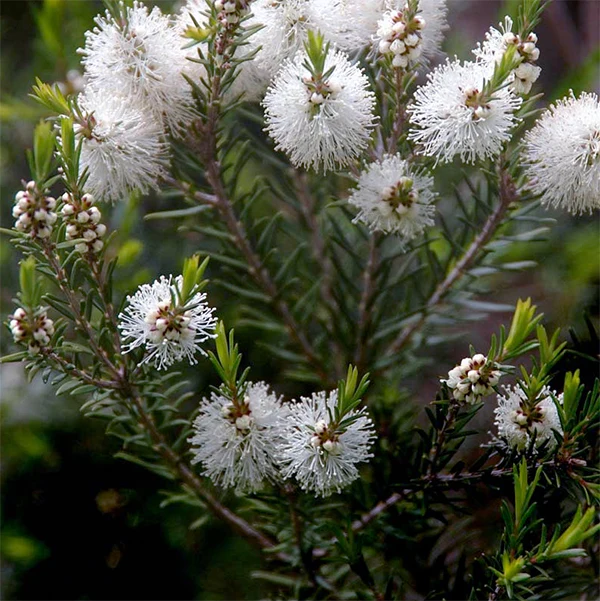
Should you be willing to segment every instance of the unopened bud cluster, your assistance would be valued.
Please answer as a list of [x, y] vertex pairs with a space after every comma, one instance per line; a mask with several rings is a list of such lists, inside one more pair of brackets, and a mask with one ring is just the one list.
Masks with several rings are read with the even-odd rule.
[[384, 216], [389, 216], [394, 212], [399, 216], [403, 216], [414, 210], [414, 205], [419, 199], [418, 191], [414, 186], [413, 180], [409, 177], [403, 176], [398, 181], [395, 186], [388, 186], [382, 190], [381, 197], [384, 202], [376, 204], [379, 210]]
[[541, 69], [534, 63], [539, 59], [540, 52], [536, 45], [538, 39], [536, 34], [532, 32], [523, 40], [516, 34], [510, 31], [503, 33], [503, 45], [505, 49], [512, 45], [516, 47], [518, 53], [523, 60], [514, 71], [515, 78], [511, 86], [515, 92], [526, 94], [530, 91], [533, 83], [538, 79]]
[[175, 343], [189, 341], [194, 338], [194, 331], [190, 326], [192, 314], [191, 311], [182, 311], [176, 308], [172, 310], [170, 301], [162, 301], [157, 304], [155, 308], [148, 312], [145, 318], [145, 322], [150, 326], [150, 330], [148, 334], [148, 338], [152, 343], [157, 344], [165, 343], [169, 341]]
[[378, 23], [377, 35], [379, 39], [378, 49], [379, 53], [392, 59], [393, 68], [405, 69], [417, 62], [422, 52], [422, 37], [421, 32], [425, 26], [425, 20], [419, 15], [411, 17], [407, 6], [402, 10], [396, 10], [388, 11]]
[[498, 384], [501, 374], [496, 363], [488, 362], [487, 358], [482, 354], [477, 354], [470, 358], [464, 358], [459, 365], [449, 371], [447, 380], [442, 380], [452, 391], [454, 399], [462, 403], [467, 403], [474, 404], [481, 400], [481, 398], [490, 394], [495, 390], [492, 388]]
[[24, 308], [18, 308], [10, 318], [9, 326], [15, 342], [20, 343], [27, 344], [29, 352], [33, 354], [37, 354], [41, 347], [45, 347], [50, 343], [50, 339], [54, 332], [54, 324], [52, 320], [48, 318], [45, 309], [39, 307], [31, 316]]
[[247, 395], [241, 404], [237, 406], [232, 403], [222, 406], [222, 415], [232, 423], [241, 434], [247, 432], [255, 421], [251, 414], [250, 405], [250, 399]]
[[56, 204], [56, 200], [49, 196], [39, 189], [34, 181], [29, 181], [26, 185], [24, 190], [19, 191], [15, 197], [15, 204], [13, 208], [12, 215], [16, 220], [14, 226], [17, 231], [27, 233], [33, 238], [45, 239], [51, 236], [52, 228], [57, 219], [57, 215], [54, 211]]
[[339, 440], [339, 436], [333, 431], [329, 427], [325, 421], [321, 420], [316, 423], [314, 427], [314, 433], [310, 441], [311, 445], [316, 448], [327, 452], [333, 455], [339, 454], [341, 450], [341, 446]]
[[75, 245], [75, 249], [82, 254], [89, 253], [96, 253], [102, 250], [104, 244], [101, 239], [106, 233], [107, 229], [105, 225], [100, 223], [101, 213], [94, 205], [94, 197], [90, 194], [85, 194], [79, 199], [69, 193], [65, 193], [61, 199], [64, 203], [61, 210], [62, 215], [66, 223], [66, 240], [73, 240], [81, 239], [82, 241]]

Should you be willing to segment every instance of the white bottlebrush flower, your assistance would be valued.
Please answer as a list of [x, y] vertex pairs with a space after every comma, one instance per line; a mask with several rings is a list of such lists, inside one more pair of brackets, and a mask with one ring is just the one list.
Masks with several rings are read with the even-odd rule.
[[279, 450], [279, 460], [281, 464], [283, 478], [295, 477], [302, 489], [324, 497], [340, 491], [359, 477], [357, 464], [367, 461], [372, 456], [370, 449], [375, 435], [372, 422], [364, 408], [359, 411], [352, 411], [344, 417], [356, 418], [342, 431], [332, 428], [331, 416], [334, 411], [338, 399], [337, 390], [329, 393], [323, 392], [315, 393], [309, 398], [303, 397], [292, 405], [288, 416], [282, 424], [282, 437]]
[[414, 103], [408, 107], [413, 127], [409, 133], [409, 138], [420, 145], [419, 151], [424, 155], [434, 157], [439, 161], [448, 162], [458, 155], [464, 161], [468, 163], [498, 156], [504, 143], [511, 139], [510, 130], [517, 120], [513, 112], [520, 107], [522, 100], [505, 87], [493, 92], [492, 98], [484, 98], [482, 94], [490, 70], [485, 64], [454, 60], [441, 65], [428, 75], [428, 82], [416, 90]]
[[522, 40], [519, 35], [512, 32], [513, 22], [510, 17], [506, 17], [503, 23], [499, 23], [499, 29], [491, 28], [487, 34], [483, 44], [479, 44], [473, 52], [479, 62], [486, 63], [492, 71], [496, 64], [500, 62], [506, 51], [510, 46], [514, 46], [522, 61], [510, 76], [511, 87], [516, 93], [525, 94], [529, 93], [534, 82], [538, 79], [541, 68], [535, 64], [539, 57], [540, 52], [537, 46], [537, 35], [532, 33]]
[[540, 194], [543, 205], [561, 208], [575, 214], [589, 212], [600, 207], [600, 106], [597, 94], [583, 93], [577, 98], [572, 94], [568, 97], [560, 100], [550, 107], [539, 119], [534, 127], [526, 134], [523, 153], [529, 185], [535, 194]]
[[164, 137], [163, 126], [147, 111], [124, 97], [88, 89], [78, 101], [84, 115], [84, 122], [75, 125], [76, 134], [83, 139], [80, 166], [80, 170], [88, 169], [89, 177], [86, 184], [86, 190], [102, 201], [111, 202], [126, 199], [133, 190], [137, 190], [144, 194], [151, 189], [156, 189], [159, 178], [165, 174], [165, 164], [167, 160], [167, 147]]
[[180, 306], [178, 298], [183, 282], [182, 275], [175, 278], [162, 276], [152, 284], [143, 284], [134, 295], [127, 297], [127, 305], [119, 317], [119, 327], [124, 344], [122, 352], [127, 353], [142, 345], [147, 351], [142, 363], [153, 362], [159, 371], [187, 358], [191, 365], [197, 363], [196, 353], [206, 354], [200, 343], [215, 337], [214, 332], [217, 320], [213, 315], [214, 309], [206, 305], [206, 293], [196, 293], [184, 306]]
[[528, 402], [526, 393], [518, 386], [511, 387], [504, 387], [504, 395], [498, 395], [498, 406], [494, 411], [496, 417], [494, 422], [498, 429], [498, 437], [494, 439], [494, 443], [507, 448], [522, 451], [528, 449], [535, 435], [535, 448], [547, 443], [549, 448], [554, 448], [557, 443], [553, 431], [563, 434], [559, 416], [553, 397], [561, 404], [563, 403], [563, 394], [557, 395], [544, 386], [534, 403]]
[[222, 394], [212, 393], [210, 399], [206, 398], [201, 403], [199, 413], [193, 423], [194, 435], [187, 440], [192, 444], [193, 464], [200, 462], [203, 468], [203, 474], [207, 476], [217, 485], [229, 488], [233, 487], [239, 492], [254, 492], [261, 489], [265, 482], [273, 482], [277, 479], [278, 471], [275, 459], [281, 431], [280, 424], [287, 414], [287, 410], [282, 404], [280, 399], [262, 382], [248, 384], [243, 398], [236, 404]]
[[331, 72], [330, 76], [316, 83], [310, 72], [303, 64], [306, 59], [305, 54], [299, 54], [293, 61], [286, 64], [275, 79], [263, 101], [267, 126], [266, 130], [275, 141], [277, 149], [286, 152], [294, 165], [329, 170], [347, 165], [357, 158], [368, 143], [374, 122], [374, 95], [369, 89], [368, 79], [357, 66], [351, 63], [341, 51], [328, 51], [323, 72]]
[[95, 20], [97, 26], [86, 34], [86, 42], [84, 48], [80, 50], [88, 86], [108, 94], [123, 96], [133, 105], [140, 105], [160, 119], [174, 132], [181, 131], [182, 125], [194, 117], [192, 89], [181, 74], [189, 65], [180, 29], [176, 27], [169, 16], [163, 15], [157, 6], [150, 11], [141, 3], [135, 1], [132, 7], [121, 7], [124, 19], [116, 19], [107, 11], [106, 16], [98, 15]]
[[442, 380], [452, 391], [454, 399], [461, 403], [467, 403], [474, 404], [480, 401], [484, 397], [494, 392], [494, 387], [498, 384], [501, 374], [498, 368], [498, 365], [492, 362], [488, 362], [487, 357], [481, 354], [477, 354], [472, 357], [464, 358], [459, 365], [450, 370], [446, 380]]
[[426, 227], [433, 225], [435, 208], [432, 204], [436, 196], [433, 190], [433, 178], [428, 175], [413, 171], [408, 164], [398, 155], [392, 155], [372, 164], [360, 176], [357, 189], [352, 192], [348, 201], [359, 209], [355, 222], [359, 221], [367, 225], [371, 230], [398, 234], [402, 242], [408, 242], [421, 234]]

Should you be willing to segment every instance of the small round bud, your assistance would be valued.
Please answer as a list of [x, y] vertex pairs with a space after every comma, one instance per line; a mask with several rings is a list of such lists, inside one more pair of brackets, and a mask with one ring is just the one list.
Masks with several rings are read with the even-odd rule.
[[[400, 35], [404, 33], [406, 28], [405, 22], [401, 21], [397, 21], [399, 22], [394, 23], [391, 28], [391, 33], [399, 34]], [[385, 36], [388, 37], [390, 36]]]
[[390, 51], [391, 44], [389, 41], [385, 40], [381, 40], [379, 43], [379, 52], [383, 54], [384, 54]]
[[314, 429], [316, 434], [319, 435], [324, 433], [327, 429], [327, 425], [325, 421], [324, 420], [320, 420], [315, 424]]
[[169, 320], [164, 318], [160, 318], [156, 320], [156, 329], [162, 332], [166, 331], [169, 325]]
[[404, 41], [406, 45], [406, 46], [410, 46], [413, 47], [420, 43], [420, 37], [417, 35], [413, 33], [407, 35]]
[[242, 430], [249, 430], [252, 422], [252, 418], [248, 415], [244, 415], [236, 419], [236, 423], [235, 424], [237, 429]]
[[101, 214], [97, 207], [94, 206], [89, 209], [88, 214], [90, 215], [90, 219], [92, 223], [96, 224], [100, 221], [101, 217]]
[[310, 101], [314, 104], [319, 105], [323, 103], [324, 102], [324, 98], [322, 94], [315, 92], [313, 92], [311, 96]]
[[408, 57], [405, 55], [395, 55], [392, 62], [393, 67], [398, 68], [406, 68], [408, 65]]

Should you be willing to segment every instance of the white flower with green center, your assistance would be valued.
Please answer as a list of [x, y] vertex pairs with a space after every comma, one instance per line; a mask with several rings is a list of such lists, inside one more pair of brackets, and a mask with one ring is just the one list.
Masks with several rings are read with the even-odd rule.
[[523, 153], [526, 166], [525, 171], [529, 181], [529, 186], [534, 193], [540, 195], [542, 204], [566, 210], [574, 214], [589, 213], [600, 208], [600, 107], [598, 96], [592, 93], [582, 93], [577, 99], [573, 94], [560, 100], [550, 107], [538, 120], [535, 126], [526, 134]]
[[97, 199], [106, 202], [114, 202], [127, 199], [132, 191], [136, 190], [144, 194], [150, 190], [158, 188], [158, 180], [165, 174], [168, 152], [162, 124], [148, 111], [122, 96], [114, 95], [106, 91], [96, 91], [89, 88], [78, 100], [84, 115], [84, 121], [73, 126], [78, 138], [82, 140], [80, 167], [81, 172], [87, 169], [89, 175], [84, 188]]
[[338, 398], [337, 390], [329, 393], [324, 392], [314, 393], [311, 398], [304, 397], [290, 406], [289, 414], [282, 423], [281, 441], [278, 454], [283, 477], [288, 478], [294, 477], [305, 491], [324, 497], [341, 491], [359, 477], [358, 464], [365, 462], [373, 456], [370, 450], [376, 436], [373, 425], [364, 408], [358, 411], [354, 410], [343, 417], [351, 422], [343, 427], [335, 427], [331, 420]]
[[370, 230], [397, 234], [402, 243], [406, 243], [421, 235], [426, 228], [434, 224], [433, 216], [435, 212], [433, 202], [436, 197], [433, 187], [433, 178], [421, 172], [416, 172], [398, 155], [392, 155], [372, 164], [360, 175], [357, 189], [351, 193], [348, 202], [360, 209], [353, 222], [361, 222], [368, 226]]
[[498, 437], [493, 441], [501, 446], [519, 451], [527, 450], [535, 439], [534, 449], [545, 444], [551, 449], [556, 447], [557, 441], [554, 433], [564, 434], [554, 398], [559, 404], [563, 404], [563, 394], [558, 395], [545, 386], [533, 402], [528, 399], [526, 393], [517, 385], [513, 387], [504, 387], [504, 394], [498, 396], [498, 406], [494, 411], [496, 417], [494, 422], [498, 429]]
[[418, 145], [417, 152], [426, 156], [435, 157], [438, 162], [450, 162], [457, 156], [463, 161], [469, 163], [495, 157], [501, 152], [503, 145], [511, 139], [511, 130], [517, 122], [514, 112], [520, 107], [522, 100], [505, 87], [495, 91], [489, 98], [485, 97], [484, 90], [491, 72], [486, 64], [454, 60], [441, 65], [428, 75], [428, 82], [416, 90], [413, 103], [408, 107], [412, 127], [408, 137]]
[[293, 62], [288, 62], [281, 70], [273, 82], [264, 99], [266, 130], [276, 143], [276, 148], [285, 152], [294, 165], [326, 171], [346, 166], [359, 157], [363, 149], [367, 146], [375, 120], [373, 113], [375, 101], [374, 94], [370, 91], [368, 79], [356, 65], [352, 64], [342, 52], [330, 50], [327, 54], [323, 71], [327, 76], [317, 81], [304, 64], [307, 59], [304, 53], [297, 55]]
[[271, 391], [264, 382], [247, 383], [243, 397], [234, 402], [224, 394], [212, 393], [210, 398], [206, 398], [201, 402], [198, 415], [193, 423], [194, 435], [187, 440], [192, 444], [193, 464], [200, 463], [203, 468], [203, 474], [211, 479], [216, 485], [235, 489], [239, 493], [254, 492], [262, 488], [266, 482], [276, 482], [278, 475], [278, 470], [275, 460], [277, 446], [280, 441], [281, 432], [280, 423], [287, 415], [287, 409], [283, 406], [279, 397]]
[[139, 347], [145, 347], [146, 353], [142, 363], [152, 362], [160, 371], [186, 358], [191, 365], [197, 363], [196, 352], [207, 355], [201, 343], [215, 336], [214, 332], [217, 320], [213, 315], [214, 309], [206, 305], [206, 293], [196, 293], [182, 307], [177, 299], [183, 284], [182, 275], [175, 278], [162, 276], [152, 284], [143, 284], [134, 295], [126, 297], [128, 304], [119, 316], [119, 327], [124, 344], [122, 352], [127, 353]]

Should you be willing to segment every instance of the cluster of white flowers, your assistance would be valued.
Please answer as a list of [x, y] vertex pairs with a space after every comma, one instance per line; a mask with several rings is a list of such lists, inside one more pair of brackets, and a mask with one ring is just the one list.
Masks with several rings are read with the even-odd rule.
[[407, 18], [406, 6], [404, 10], [392, 10], [385, 13], [379, 24], [377, 32], [378, 51], [383, 55], [391, 56], [393, 68], [406, 69], [415, 65], [418, 61], [422, 53], [422, 31], [425, 27], [426, 23], [422, 16], [418, 15]]
[[589, 212], [600, 207], [600, 106], [597, 94], [582, 93], [577, 99], [572, 92], [569, 97], [560, 100], [547, 110], [525, 137], [524, 156], [529, 184], [534, 193], [541, 195], [542, 204], [565, 209], [575, 214]]
[[310, 398], [304, 397], [291, 405], [289, 415], [282, 425], [282, 442], [279, 448], [279, 458], [283, 478], [295, 477], [302, 489], [323, 497], [339, 492], [359, 477], [357, 465], [368, 460], [372, 456], [370, 449], [373, 441], [376, 437], [372, 422], [364, 408], [358, 411], [352, 411], [345, 416], [350, 424], [334, 426], [332, 419], [338, 400], [338, 391], [314, 393]]
[[538, 39], [536, 34], [532, 32], [524, 39], [512, 32], [513, 22], [511, 18], [507, 16], [503, 22], [499, 24], [500, 30], [491, 27], [487, 34], [484, 43], [479, 45], [473, 52], [479, 61], [489, 64], [492, 69], [495, 64], [499, 63], [509, 47], [514, 46], [521, 60], [520, 64], [513, 72], [511, 86], [516, 93], [523, 94], [529, 93], [533, 84], [539, 77], [541, 68], [535, 64], [539, 57], [540, 52], [536, 45]]
[[294, 165], [329, 170], [347, 165], [358, 156], [368, 143], [374, 122], [374, 95], [369, 89], [368, 79], [356, 65], [352, 64], [341, 51], [328, 51], [323, 70], [326, 76], [317, 80], [306, 66], [307, 57], [303, 54], [285, 65], [274, 80], [264, 99], [266, 129], [276, 143], [276, 148], [285, 151]]
[[563, 435], [563, 431], [555, 402], [563, 404], [563, 394], [557, 395], [545, 386], [533, 403], [528, 399], [527, 395], [521, 387], [517, 385], [513, 387], [504, 387], [504, 395], [498, 395], [498, 406], [495, 410], [495, 424], [498, 429], [498, 437], [493, 442], [503, 447], [520, 451], [528, 450], [535, 438], [534, 447], [539, 447], [545, 443], [551, 449], [556, 447], [557, 441], [553, 432]]
[[168, 146], [166, 140], [167, 130], [176, 135], [185, 133], [185, 125], [195, 116], [192, 89], [182, 74], [195, 75], [194, 64], [188, 60], [181, 31], [170, 16], [163, 14], [157, 6], [151, 10], [136, 0], [130, 7], [118, 6], [119, 16], [109, 13], [95, 17], [96, 27], [86, 33], [86, 44], [80, 51], [83, 56], [85, 87], [78, 99], [80, 114], [76, 116], [75, 131], [82, 143], [80, 170], [89, 174], [85, 189], [99, 200], [111, 202], [126, 199], [134, 189], [144, 193], [157, 186], [158, 181], [165, 173]]
[[61, 213], [66, 224], [66, 240], [76, 240], [81, 239], [85, 242], [80, 242], [75, 245], [75, 249], [82, 254], [89, 252], [96, 253], [102, 250], [104, 244], [101, 239], [106, 233], [107, 229], [105, 225], [100, 222], [101, 214], [98, 208], [94, 206], [94, 197], [90, 194], [84, 194], [79, 200], [69, 193], [65, 193], [62, 197], [63, 205], [61, 209]]
[[498, 368], [497, 364], [488, 360], [484, 355], [479, 353], [471, 357], [464, 358], [459, 365], [449, 371], [447, 380], [441, 380], [451, 389], [454, 399], [460, 403], [465, 403], [474, 404], [480, 401], [484, 397], [494, 392], [494, 387], [498, 384], [501, 374]]
[[24, 308], [18, 308], [10, 318], [9, 325], [13, 338], [16, 343], [24, 343], [28, 344], [28, 349], [31, 354], [37, 354], [41, 347], [47, 346], [50, 342], [51, 337], [54, 333], [54, 321], [47, 317], [45, 308], [39, 308], [30, 315]]
[[360, 476], [356, 465], [371, 458], [370, 448], [375, 437], [372, 423], [364, 409], [348, 413], [338, 426], [332, 423], [332, 418], [338, 398], [336, 391], [330, 393], [320, 392], [286, 405], [264, 383], [246, 384], [243, 398], [232, 400], [230, 396], [223, 393], [215, 393], [201, 402], [198, 417], [193, 421], [194, 435], [188, 440], [192, 445], [193, 463], [202, 463], [203, 473], [220, 486], [234, 488], [239, 492], [256, 492], [267, 482], [276, 483], [293, 476], [303, 489], [324, 497], [340, 491]]
[[198, 415], [193, 423], [194, 435], [188, 440], [192, 444], [193, 464], [201, 463], [204, 469], [203, 473], [218, 485], [228, 488], [234, 488], [239, 492], [256, 492], [267, 482], [275, 482], [279, 476], [276, 461], [277, 449], [281, 441], [281, 423], [289, 413], [278, 397], [262, 382], [246, 384], [243, 398], [233, 401], [222, 393], [212, 393], [210, 398], [205, 399], [201, 402]]
[[353, 191], [348, 200], [351, 204], [357, 207], [359, 211], [354, 221], [359, 221], [367, 225], [371, 230], [397, 234], [402, 242], [408, 242], [421, 234], [426, 227], [433, 225], [433, 216], [436, 210], [432, 204], [436, 197], [433, 187], [433, 178], [428, 175], [413, 171], [407, 162], [398, 155], [391, 155], [370, 165], [360, 176], [357, 189]]
[[437, 161], [448, 162], [458, 155], [465, 162], [472, 163], [479, 159], [493, 158], [499, 154], [503, 146], [511, 137], [510, 131], [517, 120], [514, 113], [521, 105], [522, 100], [506, 87], [495, 90], [491, 96], [484, 94], [484, 89], [491, 75], [489, 68], [483, 63], [455, 61], [447, 61], [428, 75], [428, 82], [416, 90], [413, 104], [408, 107], [412, 124], [417, 127], [409, 132], [409, 138], [420, 145], [419, 151], [426, 156], [436, 157]]
[[197, 293], [182, 307], [179, 301], [179, 292], [182, 288], [183, 280], [182, 275], [174, 279], [162, 276], [152, 284], [143, 284], [134, 295], [127, 297], [127, 306], [119, 316], [120, 321], [119, 326], [123, 339], [128, 342], [124, 347], [124, 353], [129, 352], [141, 346], [145, 346], [146, 354], [142, 363], [151, 362], [160, 370], [184, 359], [193, 364], [197, 363], [196, 353], [206, 354], [200, 343], [213, 338], [217, 319], [213, 315], [214, 309], [206, 305], [206, 293]]
[[28, 181], [24, 190], [17, 192], [13, 209], [12, 214], [16, 220], [14, 226], [17, 231], [27, 233], [33, 238], [37, 238], [44, 239], [49, 237], [55, 224], [57, 219], [57, 215], [54, 211], [56, 204], [56, 200], [52, 197], [46, 195], [45, 192], [39, 189], [34, 181]]

